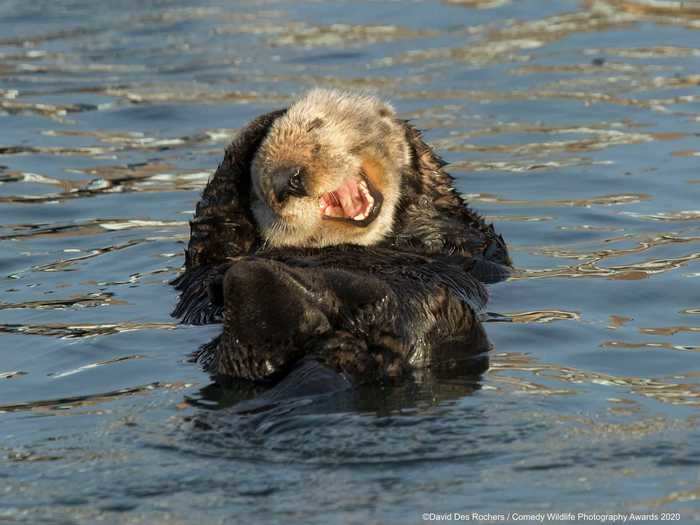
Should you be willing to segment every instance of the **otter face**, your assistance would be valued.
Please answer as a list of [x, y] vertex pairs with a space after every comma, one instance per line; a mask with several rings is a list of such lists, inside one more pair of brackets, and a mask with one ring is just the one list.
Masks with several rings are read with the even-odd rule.
[[410, 163], [410, 151], [402, 125], [397, 121], [393, 109], [373, 97], [316, 89], [290, 107], [286, 114], [276, 120], [255, 156], [251, 168], [252, 187], [251, 208], [264, 239], [269, 246], [319, 247], [343, 243], [370, 245], [378, 242], [391, 231], [396, 207], [400, 197], [401, 173]]

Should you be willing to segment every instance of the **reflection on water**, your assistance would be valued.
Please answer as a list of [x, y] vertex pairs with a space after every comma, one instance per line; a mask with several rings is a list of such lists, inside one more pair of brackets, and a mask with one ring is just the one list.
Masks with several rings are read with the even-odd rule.
[[[579, 384], [586, 383], [614, 387], [620, 387], [632, 393], [652, 398], [658, 401], [674, 404], [700, 406], [700, 385], [696, 384], [698, 374], [693, 372], [686, 375], [674, 374], [672, 378], [623, 377], [549, 364], [537, 363], [528, 355], [506, 354], [499, 354], [492, 364], [491, 369], [496, 384], [503, 383], [520, 392], [543, 395], [576, 394], [576, 391], [565, 388], [557, 388], [525, 380], [518, 376], [501, 376], [500, 371], [525, 371], [535, 377], [541, 377], [559, 382]], [[637, 348], [645, 345], [627, 345], [609, 340], [600, 346], [613, 348], [618, 347]], [[656, 347], [669, 348], [663, 345]]]
[[[678, 510], [687, 523], [700, 517], [699, 499], [700, 311], [699, 99], [700, 11], [697, 2], [666, 0], [419, 0], [415, 2], [291, 2], [283, 0], [136, 2], [105, 3], [8, 0], [0, 4], [0, 409], [2, 419], [0, 519], [15, 523], [170, 523], [248, 521], [316, 523], [414, 523], [423, 512], [476, 511]], [[509, 282], [492, 287], [486, 328], [495, 346], [490, 369], [483, 377], [441, 379], [424, 372], [402, 387], [362, 389], [317, 400], [296, 400], [256, 414], [236, 414], [234, 404], [255, 394], [254, 388], [220, 389], [186, 357], [218, 332], [218, 327], [178, 327], [169, 315], [176, 297], [167, 283], [178, 273], [194, 204], [236, 130], [256, 115], [286, 105], [296, 95], [314, 85], [371, 90], [391, 99], [451, 164], [458, 190], [497, 226], [511, 245], [517, 271]]]

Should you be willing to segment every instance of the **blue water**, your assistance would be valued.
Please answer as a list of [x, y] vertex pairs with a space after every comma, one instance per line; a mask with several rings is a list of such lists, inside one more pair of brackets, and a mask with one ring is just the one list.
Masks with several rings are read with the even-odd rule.
[[[90, 2], [6, 0], [0, 4], [0, 521], [11, 523], [423, 523], [422, 513], [678, 512], [684, 524], [700, 518], [700, 366], [700, 90], [700, 12], [695, 2], [633, 0], [563, 1], [528, 0], [296, 2], [286, 0]], [[487, 323], [494, 346], [491, 369], [478, 381], [439, 381], [424, 374], [402, 387], [369, 389], [250, 417], [230, 413], [236, 397], [217, 388], [187, 356], [221, 328], [180, 326], [169, 316], [177, 295], [167, 283], [179, 273], [193, 205], [236, 130], [256, 115], [281, 107], [313, 85], [369, 90], [391, 100], [449, 162], [458, 188], [506, 237], [518, 270], [511, 280], [491, 287], [490, 311], [512, 317], [513, 323]]]

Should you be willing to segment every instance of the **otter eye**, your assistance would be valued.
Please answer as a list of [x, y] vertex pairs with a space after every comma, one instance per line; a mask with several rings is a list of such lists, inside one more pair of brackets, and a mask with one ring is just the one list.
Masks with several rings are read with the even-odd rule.
[[314, 130], [323, 126], [324, 125], [324, 121], [320, 118], [316, 118], [308, 125], [307, 130], [307, 132], [310, 132]]
[[301, 168], [296, 168], [289, 178], [289, 188], [292, 193], [297, 193], [303, 191], [302, 170]]
[[269, 177], [272, 191], [278, 203], [280, 203], [290, 196], [302, 197], [307, 195], [304, 185], [304, 169], [299, 166], [290, 166], [277, 169], [270, 173]]

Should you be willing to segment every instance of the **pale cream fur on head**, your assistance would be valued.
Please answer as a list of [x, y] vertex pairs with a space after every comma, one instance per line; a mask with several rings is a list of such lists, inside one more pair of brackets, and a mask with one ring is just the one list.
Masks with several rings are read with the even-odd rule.
[[[263, 238], [268, 246], [319, 247], [346, 243], [362, 245], [372, 245], [382, 240], [392, 229], [395, 211], [400, 197], [401, 173], [411, 163], [411, 155], [404, 128], [390, 105], [373, 96], [323, 89], [313, 89], [290, 107], [286, 113], [274, 122], [254, 158], [251, 169], [252, 187], [252, 210]], [[383, 203], [378, 216], [364, 228], [349, 221], [324, 220], [319, 209], [319, 198], [325, 193], [335, 190], [350, 177], [357, 177], [361, 170], [382, 196]], [[269, 175], [277, 168], [290, 165], [301, 166], [305, 169], [305, 184], [308, 196], [288, 198], [280, 206], [272, 196]]]

